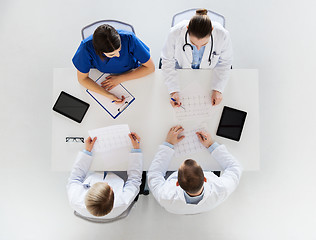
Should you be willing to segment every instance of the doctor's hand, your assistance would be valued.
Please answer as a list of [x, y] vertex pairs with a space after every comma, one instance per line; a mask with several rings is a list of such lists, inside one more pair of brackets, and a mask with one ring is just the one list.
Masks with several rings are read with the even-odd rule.
[[123, 82], [122, 77], [119, 75], [110, 75], [106, 77], [106, 81], [105, 79], [101, 84], [101, 85], [104, 89], [109, 91], [110, 90], [112, 89], [118, 85], [122, 82]]
[[95, 141], [96, 143], [97, 137], [94, 137], [92, 141], [91, 137], [88, 137], [85, 141], [85, 150], [89, 151], [90, 152], [92, 151]]
[[178, 143], [183, 140], [184, 137], [185, 139], [185, 136], [179, 136], [184, 130], [182, 126], [178, 125], [173, 127], [172, 127], [169, 131], [167, 135], [166, 142], [170, 143], [170, 144], [174, 145]]
[[214, 106], [220, 104], [220, 103], [222, 100], [222, 93], [218, 91], [214, 90], [212, 91], [211, 104]]
[[196, 134], [199, 140], [202, 144], [203, 145], [207, 148], [208, 148], [215, 142], [212, 139], [210, 134], [204, 131], [200, 131], [196, 132]]
[[182, 103], [180, 101], [179, 94], [178, 92], [174, 92], [170, 94], [170, 97], [176, 100], [176, 102], [172, 100], [170, 100], [171, 105], [174, 107], [180, 107]]
[[114, 103], [119, 104], [123, 102], [124, 102], [125, 98], [122, 94], [121, 99], [117, 97], [113, 94], [109, 93], [111, 95], [109, 97]]
[[139, 149], [140, 147], [140, 142], [141, 138], [134, 132], [131, 132], [129, 135], [130, 138], [134, 149]]

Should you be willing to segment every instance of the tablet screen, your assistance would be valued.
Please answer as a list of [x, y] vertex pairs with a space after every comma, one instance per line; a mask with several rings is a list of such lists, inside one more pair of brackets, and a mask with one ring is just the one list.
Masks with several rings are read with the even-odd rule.
[[247, 113], [243, 111], [232, 108], [225, 106], [224, 107], [219, 124], [216, 135], [231, 139], [237, 141], [239, 141], [241, 136], [242, 131], [246, 117]]
[[79, 123], [80, 123], [85, 115], [89, 107], [89, 104], [67, 93], [62, 91], [57, 100], [53, 108], [53, 110]]

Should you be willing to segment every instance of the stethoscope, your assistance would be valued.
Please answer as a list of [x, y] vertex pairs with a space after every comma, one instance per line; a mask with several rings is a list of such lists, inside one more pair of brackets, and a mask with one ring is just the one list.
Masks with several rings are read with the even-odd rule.
[[[190, 47], [193, 52], [193, 46], [189, 43], [188, 43], [187, 39], [188, 31], [187, 29], [185, 36], [185, 44], [183, 46], [183, 50], [185, 53], [185, 48], [186, 46], [190, 46]], [[211, 65], [211, 57], [213, 49], [213, 37], [211, 32], [211, 49], [209, 54], [209, 58], [208, 59], [209, 65]], [[216, 54], [215, 51], [214, 54]]]

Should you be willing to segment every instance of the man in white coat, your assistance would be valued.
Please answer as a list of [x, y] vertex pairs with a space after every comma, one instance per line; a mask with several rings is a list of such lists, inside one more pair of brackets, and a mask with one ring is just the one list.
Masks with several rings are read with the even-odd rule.
[[202, 131], [196, 133], [201, 143], [207, 148], [214, 159], [220, 164], [223, 169], [222, 175], [219, 177], [210, 171], [203, 171], [196, 161], [189, 159], [183, 162], [178, 171], [172, 173], [166, 180], [165, 177], [168, 166], [174, 154], [173, 146], [182, 140], [184, 136], [179, 136], [184, 129], [180, 126], [176, 126], [171, 128], [164, 143], [160, 147], [152, 162], [148, 172], [148, 182], [150, 190], [159, 204], [169, 212], [177, 214], [195, 214], [205, 212], [210, 210], [222, 203], [236, 188], [239, 182], [241, 176], [242, 170], [241, 166], [238, 162], [228, 151], [224, 145], [220, 145], [212, 140], [210, 134]]
[[92, 173], [87, 174], [93, 159], [91, 152], [94, 144], [97, 139], [95, 137], [93, 140], [89, 137], [85, 142], [86, 148], [81, 152], [79, 152], [68, 181], [67, 188], [68, 196], [71, 207], [81, 216], [92, 219], [112, 219], [121, 215], [130, 205], [138, 194], [141, 182], [142, 174], [142, 155], [139, 142], [141, 138], [135, 133], [131, 133], [129, 136], [132, 142], [133, 148], [130, 154], [127, 172], [128, 178], [126, 182], [114, 173], [108, 172], [106, 174]]
[[162, 71], [170, 96], [176, 101], [170, 101], [173, 107], [177, 107], [181, 106], [180, 95], [180, 85], [176, 69], [186, 69], [190, 68], [195, 69], [213, 69], [212, 82], [212, 105], [216, 105], [220, 103], [222, 99], [222, 94], [226, 85], [228, 80], [233, 58], [232, 46], [229, 32], [220, 24], [211, 20], [207, 15], [207, 9], [201, 9], [196, 11], [196, 15], [189, 21], [185, 20], [172, 27], [162, 50], [161, 56], [162, 62]]

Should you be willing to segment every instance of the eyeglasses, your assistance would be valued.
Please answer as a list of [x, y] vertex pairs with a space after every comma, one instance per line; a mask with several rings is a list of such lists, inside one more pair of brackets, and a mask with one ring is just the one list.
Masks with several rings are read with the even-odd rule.
[[82, 137], [66, 137], [66, 142], [80, 142], [84, 143], [84, 138]]

